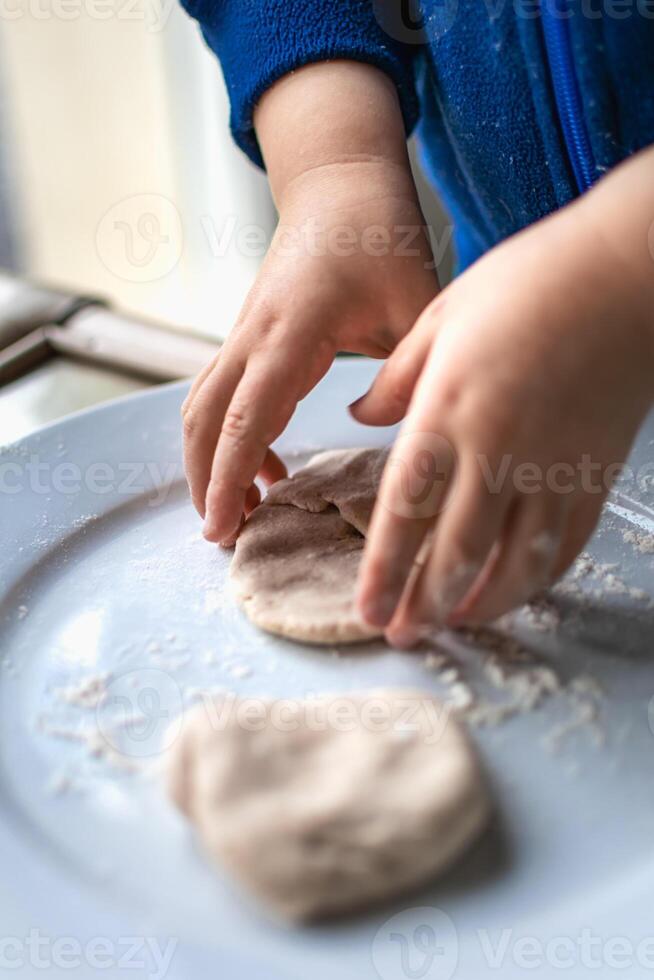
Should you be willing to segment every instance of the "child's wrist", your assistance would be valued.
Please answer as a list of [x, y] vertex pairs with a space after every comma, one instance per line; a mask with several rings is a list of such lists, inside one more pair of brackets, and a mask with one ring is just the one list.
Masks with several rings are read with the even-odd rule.
[[266, 164], [273, 194], [278, 205], [293, 182], [310, 180], [314, 170], [316, 180], [357, 172], [360, 164], [382, 165], [410, 175], [403, 121], [398, 96], [392, 81], [380, 70], [369, 65], [350, 61], [314, 63], [282, 78], [264, 94], [255, 112], [255, 126]]
[[419, 214], [419, 205], [416, 187], [409, 167], [381, 157], [336, 158], [295, 174], [276, 194], [276, 203], [281, 216], [300, 219], [317, 213], [341, 211], [345, 213], [368, 203], [375, 206], [378, 201], [380, 214], [386, 202], [403, 200]]

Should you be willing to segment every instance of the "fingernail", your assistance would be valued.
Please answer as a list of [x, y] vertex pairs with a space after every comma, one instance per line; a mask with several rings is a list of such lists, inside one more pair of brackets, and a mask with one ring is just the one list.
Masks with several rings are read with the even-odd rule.
[[366, 602], [361, 605], [361, 611], [364, 619], [370, 624], [376, 626], [386, 626], [391, 620], [395, 609], [396, 603], [394, 597], [390, 595], [383, 595]]
[[204, 523], [202, 531], [203, 537], [207, 540], [213, 543], [219, 543], [219, 538], [218, 531], [214, 520], [208, 515]]
[[396, 630], [391, 633], [387, 634], [387, 639], [391, 646], [401, 649], [409, 649], [416, 645], [420, 638], [419, 633], [414, 627], [403, 627]]
[[206, 520], [202, 529], [202, 535], [206, 540], [211, 541], [215, 536], [213, 532], [212, 524]]
[[476, 563], [462, 563], [453, 569], [445, 580], [436, 591], [435, 598], [435, 607], [440, 622], [449, 622], [451, 617], [454, 616], [480, 571], [480, 566]]
[[462, 625], [466, 622], [466, 618], [465, 613], [456, 608], [449, 614], [444, 623], [451, 628], [456, 628]]
[[348, 410], [351, 414], [366, 398], [369, 392], [367, 392], [358, 398], [348, 405]]
[[240, 534], [241, 524], [237, 529], [230, 534], [226, 535], [221, 539], [219, 543], [221, 547], [229, 549], [234, 547], [238, 538], [239, 532]]
[[237, 526], [231, 533], [224, 536], [220, 542], [221, 547], [226, 548], [233, 548], [235, 545], [241, 530], [245, 522], [245, 516], [242, 514]]

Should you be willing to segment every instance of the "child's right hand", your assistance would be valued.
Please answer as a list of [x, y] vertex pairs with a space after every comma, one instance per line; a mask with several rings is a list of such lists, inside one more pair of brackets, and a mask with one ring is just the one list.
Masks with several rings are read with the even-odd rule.
[[[194, 504], [205, 521], [204, 533], [208, 540], [229, 544], [236, 540], [243, 513], [257, 503], [258, 493], [252, 485], [258, 474], [271, 483], [285, 474], [282, 465], [268, 448], [285, 428], [298, 403], [327, 372], [338, 350], [383, 358], [389, 355], [439, 289], [414, 183], [404, 149], [399, 154], [390, 138], [391, 153], [321, 154], [321, 162], [289, 169], [287, 151], [274, 145], [269, 156], [280, 155], [280, 167], [269, 167], [280, 214], [279, 225], [263, 267], [234, 328], [218, 356], [196, 380], [184, 405], [185, 463]], [[395, 91], [377, 69], [346, 63], [345, 77], [348, 84], [358, 84], [361, 71], [365, 85], [372, 85], [384, 108]], [[305, 73], [334, 87], [334, 65], [313, 66]], [[275, 189], [273, 170], [283, 171], [283, 178]], [[317, 78], [315, 74], [332, 73], [332, 80]], [[275, 113], [275, 127], [280, 127], [279, 112]], [[342, 67], [336, 80], [344, 79]]]

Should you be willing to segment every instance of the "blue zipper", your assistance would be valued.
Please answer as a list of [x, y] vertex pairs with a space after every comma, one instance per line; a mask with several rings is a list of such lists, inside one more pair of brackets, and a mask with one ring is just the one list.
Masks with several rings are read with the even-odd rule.
[[571, 167], [576, 181], [579, 193], [583, 193], [592, 187], [598, 176], [590, 141], [584, 118], [581, 95], [575, 70], [569, 24], [569, 19], [572, 14], [568, 0], [542, 0], [541, 4], [543, 31], [551, 78], [561, 126]]

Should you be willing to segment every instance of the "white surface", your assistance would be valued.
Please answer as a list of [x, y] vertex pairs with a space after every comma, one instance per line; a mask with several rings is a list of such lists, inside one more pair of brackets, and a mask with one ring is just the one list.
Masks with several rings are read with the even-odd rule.
[[[588, 975], [614, 976], [605, 945], [616, 936], [650, 936], [654, 870], [654, 741], [647, 709], [654, 690], [651, 610], [623, 595], [611, 595], [563, 634], [534, 633], [529, 641], [565, 677], [582, 671], [599, 678], [607, 694], [600, 713], [605, 744], [600, 746], [583, 727], [554, 755], [541, 742], [566, 712], [563, 697], [553, 696], [540, 710], [475, 733], [497, 799], [498, 822], [467, 860], [435, 887], [364, 919], [289, 932], [270, 923], [203, 862], [181, 818], [164, 800], [157, 777], [157, 749], [171, 721], [198, 688], [226, 687], [241, 693], [283, 695], [399, 684], [443, 691], [422, 655], [393, 652], [380, 645], [336, 655], [265, 637], [248, 624], [223, 591], [230, 557], [204, 543], [182, 479], [178, 411], [186, 387], [178, 384], [114, 403], [50, 427], [1, 452], [3, 487], [22, 481], [23, 492], [2, 494], [3, 548], [0, 594], [0, 824], [2, 935], [23, 944], [2, 952], [24, 958], [15, 976], [41, 976], [23, 943], [31, 928], [53, 937], [107, 937], [117, 957], [127, 936], [176, 940], [168, 978], [329, 979], [477, 978], [490, 966], [484, 950], [511, 929], [499, 976], [523, 976], [518, 938], [580, 937], [586, 928], [601, 939], [600, 966]], [[279, 447], [294, 462], [317, 449], [382, 443], [389, 433], [355, 426], [343, 407], [365, 389], [376, 368], [366, 361], [342, 361], [300, 408]], [[652, 555], [636, 554], [623, 543], [623, 518], [609, 514], [592, 550], [603, 561], [621, 561], [621, 576], [640, 587], [651, 583]], [[79, 684], [106, 675], [107, 695], [98, 708], [73, 705]], [[646, 431], [636, 452], [642, 463], [650, 449]], [[634, 951], [626, 976], [643, 976]], [[106, 977], [126, 975], [116, 966], [96, 972]], [[544, 969], [529, 970], [533, 976], [550, 976], [546, 953]], [[158, 976], [152, 961], [137, 976]], [[568, 975], [585, 975], [578, 961]], [[95, 976], [88, 964], [76, 975]], [[71, 976], [63, 967], [47, 976]], [[107, 758], [107, 744], [120, 748]]]

